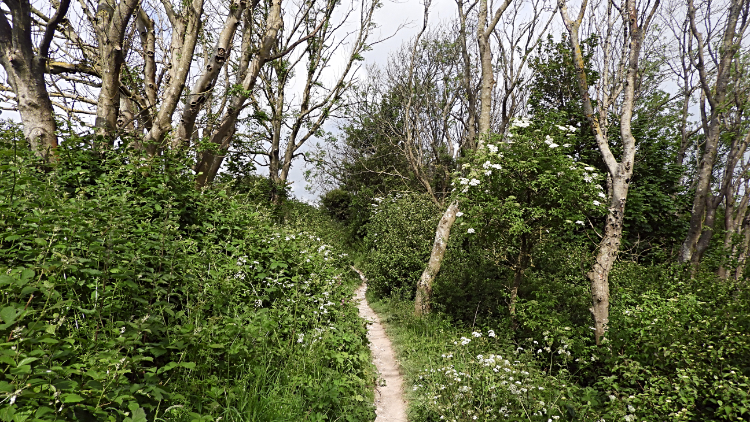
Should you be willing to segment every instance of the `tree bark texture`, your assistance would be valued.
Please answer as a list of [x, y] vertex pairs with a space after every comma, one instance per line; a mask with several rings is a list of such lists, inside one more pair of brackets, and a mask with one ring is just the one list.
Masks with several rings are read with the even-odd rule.
[[417, 284], [415, 303], [415, 315], [420, 316], [430, 312], [430, 304], [432, 296], [432, 288], [436, 277], [440, 269], [445, 253], [450, 235], [451, 228], [455, 221], [458, 210], [458, 203], [454, 201], [448, 207], [439, 221], [429, 261]]
[[95, 29], [98, 46], [98, 54], [101, 82], [101, 86], [97, 103], [95, 126], [97, 135], [103, 138], [109, 145], [113, 140], [114, 130], [116, 130], [120, 104], [120, 73], [125, 60], [123, 43], [126, 29], [140, 0], [123, 0], [113, 7], [101, 7], [97, 12], [97, 21]]
[[23, 133], [33, 152], [48, 162], [55, 161], [57, 146], [56, 127], [54, 112], [44, 77], [49, 59], [49, 48], [56, 28], [64, 18], [70, 5], [70, 0], [61, 1], [55, 14], [47, 23], [41, 43], [36, 54], [32, 39], [32, 6], [28, 0], [4, 2], [10, 10], [11, 22], [8, 21], [5, 13], [0, 13], [0, 61], [6, 73], [8, 81], [13, 91], [22, 123]]

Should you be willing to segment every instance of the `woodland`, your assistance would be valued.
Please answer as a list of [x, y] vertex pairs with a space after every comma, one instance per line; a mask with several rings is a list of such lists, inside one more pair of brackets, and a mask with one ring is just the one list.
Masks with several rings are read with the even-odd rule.
[[[750, 87], [749, 0], [455, 0], [453, 17], [436, 25], [431, 0], [422, 1], [415, 34], [378, 66], [367, 54], [380, 42], [377, 0], [4, 0], [0, 1], [0, 108], [6, 117], [0, 124], [0, 421], [374, 421], [378, 377], [353, 295], [365, 275], [368, 298], [392, 337], [406, 382], [409, 421], [750, 421], [750, 212]], [[301, 169], [318, 199], [313, 205], [290, 191], [292, 169]]]

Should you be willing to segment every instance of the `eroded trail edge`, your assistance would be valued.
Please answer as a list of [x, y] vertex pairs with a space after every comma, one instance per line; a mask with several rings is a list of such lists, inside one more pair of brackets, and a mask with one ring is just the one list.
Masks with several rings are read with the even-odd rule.
[[406, 406], [403, 393], [403, 379], [390, 341], [377, 315], [369, 306], [365, 296], [367, 285], [367, 279], [361, 271], [353, 267], [364, 283], [355, 291], [355, 298], [358, 302], [359, 315], [368, 322], [368, 335], [374, 363], [379, 374], [379, 381], [375, 389], [376, 418], [374, 422], [406, 422]]

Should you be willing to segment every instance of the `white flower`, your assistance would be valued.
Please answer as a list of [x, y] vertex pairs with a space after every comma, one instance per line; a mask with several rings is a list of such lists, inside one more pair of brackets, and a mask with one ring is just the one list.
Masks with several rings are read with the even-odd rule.
[[552, 143], [550, 144], [549, 145], [550, 148], [555, 148], [559, 147], [559, 145], [554, 143]]
[[475, 230], [473, 228], [469, 228], [467, 231], [467, 233], [471, 234], [475, 233]]
[[496, 337], [496, 335], [494, 331], [495, 330], [489, 330], [488, 333], [488, 337], [494, 337], [492, 338]]
[[481, 332], [474, 331], [473, 333], [472, 331], [472, 336], [478, 338], [482, 336]]
[[469, 180], [465, 178], [460, 178], [460, 183], [461, 185], [465, 185], [469, 183]]
[[456, 213], [456, 217], [460, 217], [464, 215], [462, 211], [461, 213], [460, 211]]
[[588, 166], [584, 168], [587, 171], [592, 172], [596, 169], [595, 168]]
[[490, 144], [487, 145], [487, 146], [491, 153], [497, 153], [498, 149], [498, 147], [494, 145]]
[[578, 220], [574, 223], [579, 224], [583, 226], [584, 224], [584, 222], [580, 220]]
[[599, 201], [595, 200], [594, 199], [593, 204], [596, 206], [602, 205], [601, 204]]
[[606, 195], [602, 192], [600, 192], [599, 191], [598, 196], [602, 198], [606, 198]]
[[465, 337], [461, 337], [461, 345], [465, 345], [469, 344], [471, 340], [470, 339]]
[[501, 170], [502, 168], [500, 164], [493, 164], [492, 167], [497, 170]]
[[488, 160], [484, 163], [483, 163], [482, 167], [485, 169], [487, 169], [491, 167], [492, 163]]
[[486, 171], [483, 173], [487, 176], [490, 176], [492, 173], [491, 169]]
[[520, 127], [524, 128], [529, 126], [531, 123], [530, 119], [523, 117], [522, 118], [518, 118], [513, 120], [511, 123], [511, 127]]
[[567, 144], [567, 143], [563, 145], [563, 147], [568, 148], [572, 145], [571, 144]]
[[476, 179], [472, 178], [469, 182], [469, 185], [472, 186], [476, 186], [480, 184], [480, 181]]
[[548, 135], [546, 135], [545, 140], [544, 142], [549, 145], [553, 144], [553, 138], [552, 138]]

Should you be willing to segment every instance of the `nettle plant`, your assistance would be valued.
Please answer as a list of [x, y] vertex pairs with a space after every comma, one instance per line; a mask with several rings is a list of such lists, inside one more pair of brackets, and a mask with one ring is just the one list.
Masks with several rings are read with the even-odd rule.
[[456, 177], [453, 188], [458, 190], [462, 212], [458, 213], [460, 227], [488, 254], [487, 258], [514, 271], [514, 278], [509, 287], [509, 309], [511, 317], [515, 317], [515, 303], [524, 272], [531, 264], [531, 253], [535, 245], [545, 238], [584, 228], [588, 217], [604, 214], [607, 195], [602, 186], [603, 178], [594, 167], [581, 161], [572, 153], [578, 129], [572, 126], [563, 126], [521, 118], [513, 121], [509, 133], [504, 137], [490, 137], [463, 167], [463, 176]]

